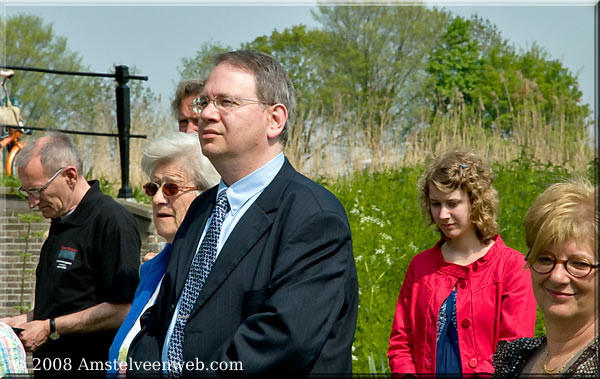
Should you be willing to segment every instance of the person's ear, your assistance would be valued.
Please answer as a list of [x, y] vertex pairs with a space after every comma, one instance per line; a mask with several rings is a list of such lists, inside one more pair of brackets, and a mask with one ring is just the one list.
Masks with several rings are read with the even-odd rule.
[[74, 187], [79, 179], [79, 176], [77, 170], [74, 166], [68, 166], [64, 169], [63, 174], [66, 178], [67, 183], [70, 187]]
[[270, 106], [268, 118], [269, 125], [267, 131], [267, 135], [269, 139], [273, 139], [279, 136], [282, 132], [286, 123], [288, 116], [287, 108], [283, 104], [280, 103]]

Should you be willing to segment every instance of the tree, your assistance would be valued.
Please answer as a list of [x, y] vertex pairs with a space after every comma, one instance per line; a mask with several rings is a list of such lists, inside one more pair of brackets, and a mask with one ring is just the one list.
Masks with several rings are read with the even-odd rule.
[[[51, 74], [18, 70], [10, 82], [11, 97], [18, 99], [25, 123], [29, 126], [82, 131], [117, 133], [115, 89], [118, 83], [113, 79]], [[55, 35], [51, 24], [45, 25], [42, 19], [36, 16], [22, 14], [4, 19], [0, 17], [0, 30], [5, 32], [4, 39], [7, 43], [0, 46], [5, 65], [42, 68], [69, 71], [91, 71], [83, 63], [79, 53], [69, 50], [66, 38]], [[168, 129], [165, 113], [157, 106], [158, 100], [155, 94], [144, 86], [144, 82], [132, 80], [127, 83], [130, 89], [131, 134], [139, 134], [156, 135]], [[116, 182], [120, 180], [119, 171], [119, 151], [117, 145], [118, 139], [113, 137], [70, 135], [82, 152], [86, 170]], [[131, 143], [132, 175], [139, 170], [139, 156], [133, 153], [138, 152], [142, 141], [135, 139]], [[130, 75], [136, 75], [137, 68], [130, 66]], [[110, 67], [106, 72], [114, 72], [114, 68]], [[33, 136], [41, 135], [36, 132]]]
[[441, 43], [434, 51], [427, 64], [427, 71], [433, 84], [428, 85], [435, 88], [432, 109], [434, 114], [437, 109], [436, 104], [443, 104], [442, 111], [452, 102], [460, 102], [467, 106], [474, 107], [473, 112], [481, 115], [482, 125], [487, 128], [498, 126], [505, 135], [510, 133], [521, 112], [538, 112], [547, 122], [576, 121], [570, 125], [584, 125], [584, 120], [590, 113], [588, 105], [581, 104], [581, 92], [577, 87], [577, 78], [573, 75], [557, 60], [551, 60], [545, 50], [534, 43], [530, 49], [518, 52], [503, 39], [495, 26], [488, 21], [476, 17], [466, 20], [457, 16], [448, 26], [443, 35]]
[[[323, 26], [318, 29], [310, 29], [303, 25], [294, 26], [280, 32], [276, 30], [270, 35], [262, 36], [242, 45], [243, 48], [255, 49], [271, 54], [280, 60], [289, 72], [299, 94], [299, 102], [321, 107], [329, 112], [340, 102], [348, 113], [361, 119], [358, 124], [367, 126], [366, 120], [372, 120], [371, 125], [377, 125], [389, 121], [394, 125], [406, 118], [419, 100], [419, 92], [424, 75], [422, 64], [437, 40], [438, 29], [447, 22], [447, 13], [418, 6], [387, 7], [383, 6], [319, 6], [318, 11], [312, 14]], [[225, 49], [214, 43], [207, 43], [200, 48], [193, 59], [184, 58], [180, 72], [182, 77], [206, 76], [207, 56]]]
[[242, 48], [257, 50], [273, 56], [278, 59], [288, 72], [297, 92], [298, 101], [302, 103], [310, 103], [316, 96], [320, 103], [326, 96], [323, 92], [324, 78], [326, 70], [323, 57], [327, 55], [327, 51], [332, 41], [329, 35], [321, 30], [309, 29], [304, 25], [295, 25], [280, 32], [276, 30], [269, 36], [260, 36], [250, 42], [242, 44]]
[[[588, 106], [580, 104], [576, 78], [557, 61], [551, 61], [543, 50], [535, 46], [524, 52], [517, 52], [490, 22], [474, 16], [469, 19], [455, 17], [446, 11], [422, 6], [335, 6], [319, 5], [313, 16], [322, 26], [312, 29], [300, 24], [242, 44], [242, 48], [255, 49], [275, 56], [287, 69], [298, 92], [298, 116], [302, 118], [300, 133], [309, 135], [318, 129], [329, 137], [324, 142], [347, 146], [351, 137], [366, 141], [374, 161], [379, 157], [377, 153], [385, 141], [401, 139], [412, 129], [427, 127], [441, 99], [445, 109], [453, 100], [472, 108], [468, 111], [481, 119], [484, 127], [499, 126], [505, 134], [510, 133], [513, 123], [518, 117], [515, 113], [531, 105], [544, 111], [544, 117], [555, 118], [558, 113], [573, 117], [586, 117], [589, 113]], [[204, 77], [212, 65], [207, 64], [209, 55], [226, 50], [217, 44], [207, 42], [197, 53], [195, 59], [183, 59], [183, 67], [180, 71], [183, 77]]]
[[435, 91], [439, 99], [438, 102], [443, 104], [442, 111], [444, 111], [457, 91], [461, 94], [466, 104], [472, 104], [473, 100], [472, 94], [479, 81], [480, 69], [480, 47], [477, 41], [472, 38], [470, 31], [471, 22], [460, 17], [456, 17], [449, 25], [441, 40], [439, 45], [435, 48], [427, 65], [427, 72], [432, 75], [435, 83]]
[[196, 79], [198, 78], [205, 79], [208, 75], [213, 66], [212, 57], [216, 54], [233, 50], [228, 46], [224, 47], [218, 43], [210, 42], [204, 42], [193, 58], [188, 58], [184, 57], [182, 60], [182, 66], [178, 69], [181, 80]]
[[[15, 97], [21, 105], [23, 116], [27, 124], [59, 128], [74, 117], [91, 123], [95, 105], [103, 95], [96, 91], [100, 80], [96, 78], [60, 75], [25, 71], [18, 71], [11, 81], [11, 96]], [[88, 71], [79, 54], [68, 49], [66, 38], [55, 35], [51, 24], [45, 26], [39, 17], [30, 15], [17, 15], [6, 19], [0, 18], [0, 30], [5, 31], [5, 44], [3, 53], [6, 65], [52, 69], [70, 71]]]
[[423, 74], [423, 65], [438, 39], [439, 29], [447, 23], [448, 13], [422, 6], [321, 6], [312, 14], [323, 26], [323, 31], [327, 32], [333, 42], [330, 47], [328, 81], [331, 92], [348, 94], [350, 104], [354, 108], [366, 107], [379, 110], [378, 121], [388, 115], [395, 121], [406, 117], [415, 104], [420, 103], [415, 96], [422, 84]]

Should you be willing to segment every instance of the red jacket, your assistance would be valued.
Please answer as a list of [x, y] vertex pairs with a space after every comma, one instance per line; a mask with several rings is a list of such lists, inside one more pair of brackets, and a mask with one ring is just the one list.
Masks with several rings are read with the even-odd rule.
[[399, 296], [391, 334], [388, 355], [392, 373], [407, 373], [434, 374], [436, 366], [436, 338], [438, 314], [441, 305], [456, 285], [457, 291], [456, 308], [459, 348], [463, 375], [475, 373], [493, 373], [492, 355], [499, 340], [533, 336], [536, 317], [536, 304], [532, 288], [530, 272], [525, 269], [524, 255], [506, 246], [497, 234], [495, 242], [486, 255], [466, 267], [444, 261], [438, 242], [433, 248], [424, 251], [414, 257], [409, 265]]

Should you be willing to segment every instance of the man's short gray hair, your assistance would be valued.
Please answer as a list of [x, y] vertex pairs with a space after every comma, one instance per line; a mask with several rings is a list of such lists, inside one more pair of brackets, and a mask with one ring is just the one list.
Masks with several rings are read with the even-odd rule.
[[17, 171], [26, 167], [34, 157], [39, 155], [44, 173], [49, 176], [60, 169], [67, 166], [74, 166], [77, 170], [78, 175], [83, 176], [83, 165], [81, 155], [78, 149], [71, 139], [67, 135], [51, 132], [46, 135], [33, 140], [28, 141], [16, 157], [15, 162], [15, 167]]
[[188, 173], [195, 185], [207, 189], [219, 183], [220, 178], [219, 174], [207, 158], [202, 154], [200, 145], [197, 134], [190, 134], [178, 132], [170, 132], [167, 134], [149, 141], [142, 147], [142, 158], [141, 162], [142, 170], [151, 178], [156, 168], [160, 164], [175, 162], [179, 163], [182, 170]]

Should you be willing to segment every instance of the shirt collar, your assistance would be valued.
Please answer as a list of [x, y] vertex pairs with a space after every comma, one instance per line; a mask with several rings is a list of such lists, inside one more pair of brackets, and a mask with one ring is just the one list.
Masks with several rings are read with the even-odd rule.
[[57, 218], [52, 219], [53, 222], [66, 223], [73, 225], [81, 225], [86, 222], [90, 213], [91, 213], [97, 199], [103, 196], [103, 194], [99, 186], [99, 181], [98, 180], [87, 181], [90, 187], [76, 207], [62, 216]]
[[283, 165], [285, 160], [283, 152], [280, 152], [277, 156], [260, 168], [236, 182], [229, 187], [227, 187], [223, 180], [220, 181], [217, 193], [217, 197], [223, 190], [227, 191], [227, 196], [231, 211], [234, 216], [248, 200], [268, 186], [280, 170]]

